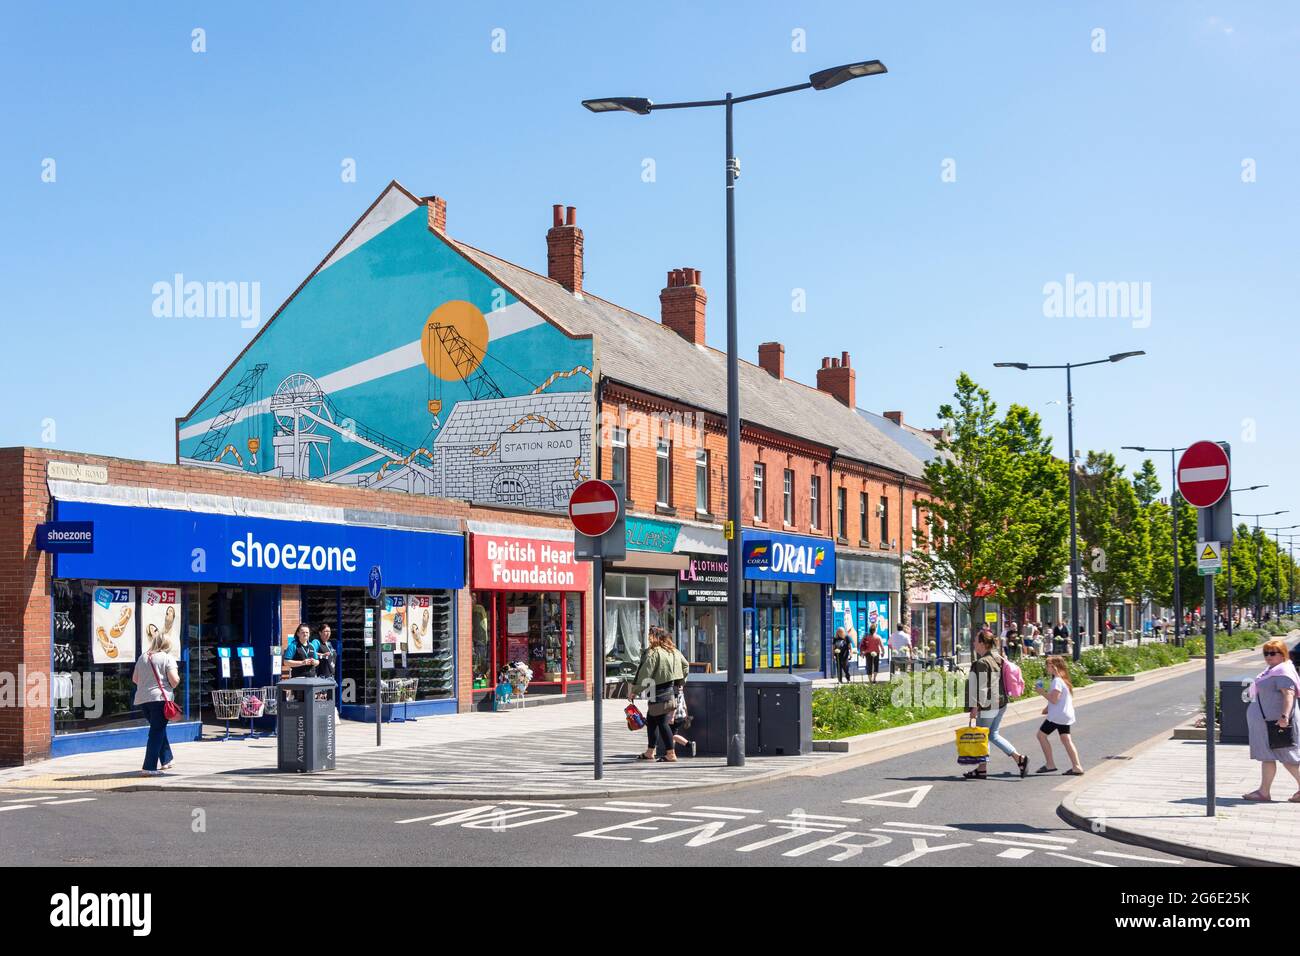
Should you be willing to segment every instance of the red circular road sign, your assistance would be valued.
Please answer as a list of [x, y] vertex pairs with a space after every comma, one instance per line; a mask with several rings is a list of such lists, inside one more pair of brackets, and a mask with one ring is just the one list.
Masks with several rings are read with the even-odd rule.
[[571, 522], [578, 532], [589, 537], [601, 537], [613, 527], [619, 516], [619, 503], [614, 488], [604, 481], [592, 479], [584, 481], [575, 488], [571, 495], [568, 508]]
[[1178, 461], [1177, 470], [1178, 488], [1184, 499], [1190, 504], [1198, 508], [1207, 508], [1216, 504], [1227, 491], [1230, 481], [1230, 461], [1226, 452], [1219, 444], [1211, 441], [1198, 441], [1186, 449]]

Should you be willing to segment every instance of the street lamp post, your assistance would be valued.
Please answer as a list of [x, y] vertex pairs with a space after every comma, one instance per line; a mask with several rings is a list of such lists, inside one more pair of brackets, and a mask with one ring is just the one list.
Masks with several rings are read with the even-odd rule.
[[1255, 598], [1254, 605], [1255, 623], [1257, 626], [1262, 616], [1261, 597], [1260, 585], [1262, 576], [1259, 567], [1260, 555], [1261, 529], [1259, 523], [1260, 517], [1269, 517], [1289, 513], [1289, 509], [1283, 509], [1274, 512], [1253, 514], [1239, 513], [1234, 513], [1234, 517], [1254, 518], [1255, 522], [1256, 553], [1255, 560]]
[[[1231, 558], [1235, 534], [1235, 528], [1229, 530], [1229, 538], [1224, 549], [1225, 569], [1227, 575], [1228, 593], [1228, 602], [1226, 624], [1226, 632], [1229, 637], [1233, 632], [1234, 605], [1235, 589], [1231, 575]], [[1229, 489], [1229, 494], [1253, 491], [1269, 487], [1265, 484], [1238, 489]]]
[[1079, 363], [1069, 363], [1058, 365], [1032, 365], [1021, 362], [994, 362], [995, 367], [1016, 368], [1020, 370], [1061, 369], [1066, 370], [1067, 386], [1067, 438], [1069, 445], [1069, 496], [1070, 530], [1071, 623], [1071, 636], [1073, 640], [1073, 661], [1080, 661], [1081, 641], [1078, 604], [1078, 560], [1076, 506], [1076, 453], [1073, 436], [1072, 369], [1080, 367], [1117, 362], [1130, 357], [1145, 355], [1143, 350], [1113, 354], [1105, 359]]
[[726, 628], [728, 652], [727, 708], [728, 766], [743, 766], [745, 761], [744, 728], [744, 679], [742, 635], [742, 600], [743, 570], [741, 558], [742, 528], [740, 465], [740, 413], [738, 389], [738, 347], [735, 252], [735, 182], [740, 172], [733, 148], [733, 107], [742, 103], [806, 89], [824, 91], [856, 78], [887, 73], [885, 65], [877, 59], [830, 68], [810, 75], [807, 82], [737, 97], [728, 92], [722, 99], [656, 104], [647, 98], [621, 97], [583, 100], [582, 105], [595, 113], [621, 111], [645, 116], [657, 110], [714, 107], [725, 108], [725, 179], [727, 298], [727, 456], [728, 619]]
[[1278, 562], [1277, 581], [1278, 599], [1275, 608], [1280, 618], [1281, 580], [1281, 547], [1280, 543], [1281, 537], [1280, 532], [1284, 530], [1291, 530], [1296, 528], [1300, 528], [1300, 524], [1294, 524], [1290, 526], [1287, 526], [1259, 529], [1265, 532], [1273, 531], [1275, 538], [1275, 545], [1278, 555]]

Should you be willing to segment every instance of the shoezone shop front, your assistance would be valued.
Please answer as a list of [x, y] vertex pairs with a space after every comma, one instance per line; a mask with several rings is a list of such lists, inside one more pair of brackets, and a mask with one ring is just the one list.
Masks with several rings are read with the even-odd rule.
[[[57, 545], [51, 549], [51, 756], [145, 745], [147, 726], [134, 702], [133, 665], [157, 632], [166, 636], [182, 677], [175, 696], [185, 715], [168, 729], [173, 740], [192, 740], [229, 722], [231, 698], [243, 701], [235, 722], [270, 731], [274, 721], [266, 712], [282, 673], [282, 649], [301, 622], [318, 638], [322, 625], [330, 625], [341, 717], [373, 720], [375, 700], [373, 653], [366, 653], [369, 634], [381, 634], [381, 643], [393, 645], [392, 666], [381, 671], [383, 704], [396, 701], [387, 691], [400, 686], [403, 716], [457, 712], [457, 594], [465, 585], [465, 536], [459, 533], [59, 499], [53, 501], [52, 530], [79, 529], [76, 551]], [[387, 599], [382, 605], [369, 599], [366, 589], [370, 568], [380, 565]]]

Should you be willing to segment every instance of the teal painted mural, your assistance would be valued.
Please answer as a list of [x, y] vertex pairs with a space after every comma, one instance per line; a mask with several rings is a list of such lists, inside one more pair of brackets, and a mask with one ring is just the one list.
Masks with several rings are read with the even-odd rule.
[[426, 207], [393, 186], [349, 237], [276, 316], [190, 415], [178, 422], [179, 460], [185, 464], [563, 512], [573, 486], [591, 474], [592, 406], [592, 346], [590, 338], [574, 338], [541, 317], [429, 228]]

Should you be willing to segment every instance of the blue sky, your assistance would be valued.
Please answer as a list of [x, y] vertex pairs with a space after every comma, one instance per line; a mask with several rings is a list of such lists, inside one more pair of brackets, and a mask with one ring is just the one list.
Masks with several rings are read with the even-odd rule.
[[[878, 56], [890, 74], [750, 104], [737, 109], [739, 285], [742, 354], [753, 360], [759, 341], [784, 341], [788, 375], [811, 382], [822, 355], [853, 354], [860, 405], [928, 426], [963, 368], [996, 395], [1038, 409], [1064, 449], [1063, 376], [992, 369], [994, 360], [1081, 361], [1141, 348], [1148, 356], [1077, 373], [1077, 444], [1081, 449], [1231, 440], [1238, 482], [1272, 485], [1237, 502], [1239, 512], [1300, 506], [1295, 395], [1300, 142], [1297, 79], [1300, 9], [1283, 3], [772, 3], [722, 4], [134, 4], [129, 16], [90, 4], [26, 5], [9, 10], [0, 44], [0, 101], [6, 121], [0, 168], [6, 345], [0, 381], [0, 445], [40, 445], [49, 419], [61, 448], [171, 461], [174, 417], [185, 414], [254, 331], [231, 319], [154, 318], [152, 285], [180, 273], [190, 280], [260, 282], [263, 320], [291, 293], [390, 179], [449, 200], [449, 234], [543, 272], [551, 203], [575, 205], [585, 234], [588, 289], [654, 317], [667, 268], [699, 267], [710, 295], [709, 343], [725, 346], [721, 111], [594, 116], [577, 105], [582, 97], [641, 94], [663, 103], [788, 85], [823, 67]], [[1150, 283], [1150, 320], [1044, 316], [1044, 284], [1075, 281]], [[206, 53], [191, 52], [194, 28], [206, 30]], [[356, 160], [357, 182], [341, 182], [341, 163]], [[792, 312], [794, 289], [806, 290], [807, 312]], [[1256, 182], [1242, 182], [1242, 160], [1254, 160]], [[42, 182], [44, 159], [55, 159], [56, 181]], [[945, 160], [955, 160], [956, 182], [941, 181]], [[643, 182], [643, 160], [654, 160], [655, 181]], [[495, 29], [504, 30], [505, 52], [492, 51]]]

